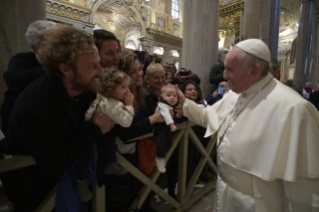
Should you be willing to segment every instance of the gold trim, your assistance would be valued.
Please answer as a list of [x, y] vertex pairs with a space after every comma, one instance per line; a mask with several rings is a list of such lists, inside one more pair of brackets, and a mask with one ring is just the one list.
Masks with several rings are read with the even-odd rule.
[[52, 14], [63, 17], [70, 18], [70, 19], [82, 21], [82, 16], [69, 12], [68, 12], [64, 10], [51, 7], [47, 5], [46, 8], [46, 12]]
[[227, 6], [220, 7], [219, 13], [220, 17], [228, 16], [241, 11], [244, 11], [245, 3], [245, 1], [243, 0], [230, 4], [226, 5]]
[[76, 7], [86, 10], [90, 11], [90, 12], [93, 10], [87, 7], [76, 4], [68, 1], [62, 0], [57, 0], [62, 3], [63, 3]]

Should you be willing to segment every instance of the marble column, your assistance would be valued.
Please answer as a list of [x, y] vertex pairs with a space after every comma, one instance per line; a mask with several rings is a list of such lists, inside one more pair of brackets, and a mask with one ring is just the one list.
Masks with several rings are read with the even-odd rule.
[[270, 0], [270, 8], [269, 31], [269, 42], [268, 46], [270, 50], [272, 60], [273, 59], [277, 59], [278, 57], [278, 51], [279, 33], [280, 13], [280, 0]]
[[245, 0], [244, 24], [243, 31], [244, 40], [251, 38], [262, 38], [262, 39], [268, 46], [269, 42], [269, 10], [270, 4], [268, 0]]
[[168, 62], [169, 64], [170, 58], [170, 51], [173, 50], [169, 47], [164, 47], [164, 51], [163, 62]]
[[312, 22], [313, 20], [314, 4], [313, 0], [306, 0], [304, 1], [300, 1], [301, 3], [301, 8], [298, 33], [297, 43], [296, 48], [297, 49], [296, 54], [296, 64], [294, 78], [293, 83], [297, 88], [300, 87], [304, 87], [305, 84], [308, 80], [310, 62], [311, 34]]
[[219, 0], [184, 0], [184, 14], [188, 14], [184, 16], [183, 44], [182, 55], [182, 62], [181, 66], [191, 70], [198, 75], [201, 80], [201, 84], [200, 84], [202, 91], [204, 97], [211, 91], [211, 85], [208, 80], [210, 68], [217, 63], [218, 45], [219, 14]]
[[25, 38], [25, 33], [29, 24], [36, 20], [46, 20], [46, 7], [45, 0], [27, 0], [19, 1], [5, 0], [1, 0], [0, 3], [0, 63], [0, 106], [4, 99], [4, 94], [6, 90], [6, 85], [2, 76], [6, 70], [10, 58], [19, 52], [26, 52], [30, 51]]

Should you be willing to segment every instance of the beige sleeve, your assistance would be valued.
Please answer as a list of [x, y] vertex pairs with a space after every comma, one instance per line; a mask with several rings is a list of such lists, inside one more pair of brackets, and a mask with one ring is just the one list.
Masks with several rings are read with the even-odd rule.
[[117, 101], [110, 98], [106, 98], [104, 97], [102, 101], [100, 102], [101, 112], [107, 115], [115, 122], [123, 127], [129, 127], [132, 123], [134, 115], [134, 109], [132, 106], [128, 106], [124, 105], [121, 101]]
[[203, 109], [203, 106], [201, 105], [196, 104], [194, 101], [187, 99], [186, 98], [182, 108], [183, 110], [183, 115], [187, 117], [190, 120], [197, 124], [206, 128], [207, 124], [207, 120], [206, 109]]

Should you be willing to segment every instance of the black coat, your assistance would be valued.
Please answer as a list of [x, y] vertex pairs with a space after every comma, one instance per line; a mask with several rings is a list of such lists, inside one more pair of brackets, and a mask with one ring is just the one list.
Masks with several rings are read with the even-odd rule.
[[223, 78], [224, 66], [222, 62], [220, 62], [212, 67], [210, 71], [209, 77], [209, 81], [212, 85], [212, 89], [211, 92], [213, 92], [217, 89], [220, 82], [227, 81]]
[[7, 134], [6, 146], [9, 147], [12, 153], [25, 154], [31, 155], [38, 164], [5, 173], [1, 175], [2, 182], [9, 198], [13, 203], [17, 211], [33, 211], [41, 202], [58, 182], [60, 174], [66, 170], [84, 153], [95, 143], [102, 138], [102, 133], [98, 126], [90, 121], [85, 122], [84, 115], [90, 104], [96, 97], [95, 92], [85, 92], [78, 96], [77, 100], [72, 99], [68, 96], [64, 87], [60, 80], [47, 74], [45, 74], [26, 88], [18, 98], [11, 113], [9, 120], [9, 127]]
[[1, 117], [2, 129], [5, 134], [8, 127], [8, 122], [11, 111], [16, 100], [23, 90], [31, 83], [36, 79], [43, 75], [45, 72], [40, 65], [37, 59], [35, 54], [31, 52], [26, 53], [19, 53], [10, 59], [7, 72], [5, 72], [3, 76], [5, 80], [6, 84], [8, 88], [7, 92], [5, 94], [5, 98], [3, 103], [1, 107]]
[[309, 101], [312, 102], [319, 112], [319, 91], [315, 91], [312, 93], [310, 93], [309, 97]]

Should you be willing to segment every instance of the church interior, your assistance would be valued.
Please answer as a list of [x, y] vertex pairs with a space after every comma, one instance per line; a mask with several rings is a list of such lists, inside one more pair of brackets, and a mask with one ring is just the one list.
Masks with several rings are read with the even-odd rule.
[[[6, 72], [9, 59], [19, 52], [25, 52], [30, 51], [24, 36], [29, 24], [36, 20], [47, 20], [57, 23], [59, 27], [74, 26], [90, 33], [98, 29], [103, 29], [114, 33], [119, 40], [122, 53], [134, 51], [148, 51], [150, 55], [155, 54], [165, 63], [174, 64], [177, 70], [184, 67], [193, 71], [201, 80], [201, 88], [205, 97], [210, 91], [210, 84], [208, 80], [210, 67], [218, 63], [220, 52], [229, 51], [239, 42], [249, 38], [258, 38], [265, 42], [269, 47], [272, 59], [277, 59], [280, 65], [280, 81], [288, 83], [296, 89], [303, 88], [307, 82], [311, 82], [314, 90], [319, 83], [319, 0], [310, 0], [306, 1], [296, 0], [185, 0], [27, 0], [21, 1], [1, 0], [0, 5], [0, 98], [0, 105], [4, 100], [7, 87], [2, 75]], [[172, 199], [166, 199], [156, 195], [152, 202], [153, 206], [158, 212], [173, 211], [174, 207], [181, 211], [213, 211], [216, 181], [205, 187], [200, 183], [190, 181], [194, 187], [178, 188], [180, 192], [185, 193], [186, 197], [180, 197], [178, 202]], [[0, 186], [0, 212], [14, 211]], [[155, 193], [161, 194], [154, 185], [160, 173], [156, 173], [151, 180], [143, 182], [150, 187], [143, 188], [148, 192], [152, 189]], [[203, 154], [202, 170], [206, 162], [212, 164], [208, 153]], [[191, 195], [196, 196], [188, 205], [187, 201]], [[141, 195], [140, 199], [145, 200], [146, 196]], [[144, 202], [137, 199], [137, 205]], [[192, 188], [193, 194], [187, 193]], [[95, 211], [102, 211], [100, 207]], [[209, 151], [214, 150], [213, 145]], [[97, 202], [95, 208], [100, 206]], [[181, 178], [181, 182], [186, 182]]]

